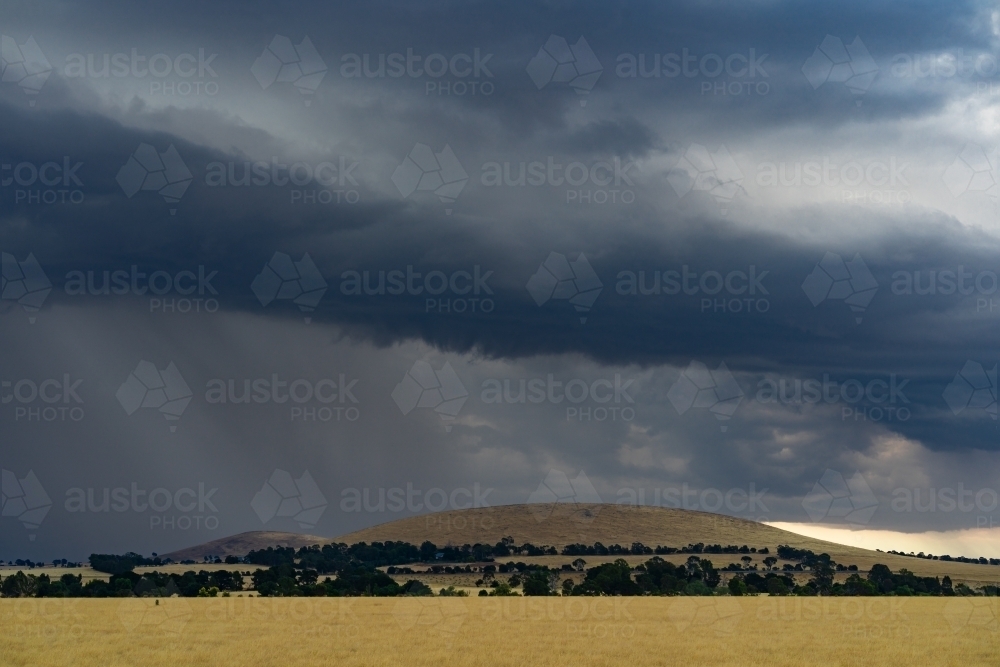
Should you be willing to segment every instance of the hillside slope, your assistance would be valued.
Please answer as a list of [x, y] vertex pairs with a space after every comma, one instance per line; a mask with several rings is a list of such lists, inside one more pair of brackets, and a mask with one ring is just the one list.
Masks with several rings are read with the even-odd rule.
[[[828, 554], [838, 563], [853, 564], [866, 572], [875, 563], [885, 564], [895, 571], [904, 568], [923, 576], [949, 576], [966, 581], [993, 582], [1000, 580], [1000, 567], [908, 558], [819, 540], [751, 521], [728, 516], [688, 510], [644, 506], [640, 507], [606, 504], [525, 504], [450, 511], [400, 519], [331, 538], [280, 532], [257, 531], [240, 534], [165, 554], [176, 561], [187, 560], [201, 561], [204, 556], [245, 555], [248, 551], [273, 546], [303, 546], [336, 542], [406, 541], [417, 545], [428, 540], [439, 546], [484, 543], [493, 544], [509, 536], [517, 544], [529, 543], [560, 548], [570, 543], [631, 545], [635, 541], [651, 547], [659, 545], [681, 547], [695, 543], [767, 547], [773, 555], [779, 543]], [[721, 565], [738, 560], [734, 555], [710, 556]]]
[[165, 554], [160, 554], [160, 558], [169, 558], [177, 562], [184, 560], [202, 561], [205, 556], [216, 556], [222, 558], [229, 555], [242, 556], [252, 550], [280, 546], [288, 546], [298, 548], [315, 544], [322, 544], [331, 542], [330, 538], [293, 533], [272, 531], [250, 531], [204, 543]]

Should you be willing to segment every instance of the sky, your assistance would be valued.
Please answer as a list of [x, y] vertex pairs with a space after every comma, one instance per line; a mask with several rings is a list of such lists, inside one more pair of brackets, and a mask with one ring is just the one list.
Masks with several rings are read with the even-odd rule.
[[865, 545], [968, 556], [998, 556], [1000, 434], [996, 401], [1000, 292], [1000, 6], [986, 2], [806, 3], [758, 2], [512, 3], [123, 3], [6, 2], [0, 12], [3, 75], [0, 84], [0, 467], [3, 471], [0, 558], [81, 559], [94, 552], [162, 553], [248, 530], [294, 531], [328, 536], [428, 511], [531, 502], [632, 503], [712, 511], [828, 535], [867, 534]]

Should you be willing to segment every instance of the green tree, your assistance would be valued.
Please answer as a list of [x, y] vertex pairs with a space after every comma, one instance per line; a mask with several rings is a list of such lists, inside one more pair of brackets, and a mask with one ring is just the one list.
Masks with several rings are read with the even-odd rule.
[[523, 581], [523, 592], [525, 596], [547, 596], [552, 594], [550, 589], [548, 572], [541, 570], [536, 570], [529, 574]]
[[783, 596], [789, 594], [789, 589], [779, 577], [773, 577], [768, 579], [766, 585], [768, 594], [770, 595]]
[[27, 575], [19, 570], [16, 574], [5, 577], [0, 585], [0, 593], [5, 597], [32, 597], [36, 595], [38, 590], [38, 583], [37, 578], [33, 575]]
[[809, 583], [819, 594], [829, 594], [832, 588], [834, 579], [834, 568], [829, 561], [817, 561], [812, 565], [813, 576]]
[[881, 593], [887, 593], [893, 590], [895, 586], [892, 573], [889, 567], [883, 564], [874, 564], [867, 575], [868, 581]]
[[513, 590], [507, 582], [499, 582], [492, 592], [489, 593], [490, 596], [519, 596], [519, 593]]

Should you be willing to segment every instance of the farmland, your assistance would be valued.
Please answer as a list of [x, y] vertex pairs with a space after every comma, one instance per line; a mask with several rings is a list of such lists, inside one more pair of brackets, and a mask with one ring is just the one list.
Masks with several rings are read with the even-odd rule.
[[886, 665], [919, 664], [975, 666], [1000, 662], [1000, 608], [998, 598], [759, 598], [397, 598], [198, 598], [69, 600], [1, 599], [0, 608], [5, 640], [0, 645], [0, 664], [18, 667], [72, 666], [76, 667], [210, 665], [218, 667], [285, 664], [310, 665], [522, 665], [526, 664], [651, 665]]

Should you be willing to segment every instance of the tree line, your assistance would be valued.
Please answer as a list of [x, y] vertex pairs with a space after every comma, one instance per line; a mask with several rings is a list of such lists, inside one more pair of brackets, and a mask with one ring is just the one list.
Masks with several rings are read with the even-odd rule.
[[[412, 578], [401, 584], [390, 575], [418, 574], [407, 564], [429, 563], [426, 573], [483, 573], [476, 586], [487, 586], [479, 595], [562, 595], [579, 596], [610, 595], [861, 595], [998, 595], [998, 586], [986, 586], [976, 592], [964, 584], [953, 585], [951, 578], [921, 577], [903, 568], [895, 574], [885, 565], [877, 564], [863, 577], [856, 566], [839, 565], [828, 555], [784, 545], [777, 546], [777, 557], [798, 563], [776, 570], [777, 558], [768, 555], [763, 560], [766, 569], [760, 574], [747, 555], [742, 556], [745, 565], [718, 569], [702, 554], [770, 554], [767, 548], [690, 544], [683, 548], [648, 547], [637, 542], [628, 547], [573, 544], [562, 549], [563, 555], [619, 555], [692, 553], [684, 563], [674, 564], [656, 555], [633, 568], [623, 557], [588, 569], [582, 557], [558, 567], [520, 562], [496, 563], [497, 555], [555, 555], [554, 547], [516, 546], [509, 537], [493, 545], [438, 546], [428, 541], [418, 546], [406, 542], [336, 543], [298, 548], [278, 547], [250, 551], [245, 557], [226, 557], [228, 565], [258, 564], [256, 571], [205, 570], [182, 573], [134, 572], [136, 567], [154, 567], [165, 564], [159, 557], [148, 558], [132, 552], [121, 554], [91, 554], [91, 568], [110, 575], [109, 580], [95, 579], [84, 583], [80, 575], [67, 573], [58, 578], [21, 572], [0, 579], [0, 595], [7, 597], [46, 597], [217, 596], [250, 589], [260, 596], [390, 596], [434, 594], [427, 585]], [[807, 583], [798, 584], [789, 570], [810, 572]], [[563, 577], [566, 572], [585, 572], [582, 581]], [[850, 571], [846, 581], [834, 581], [837, 571]], [[440, 595], [462, 595], [451, 587], [440, 591]], [[723, 572], [735, 572], [723, 586]]]

